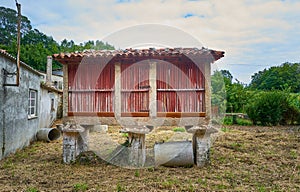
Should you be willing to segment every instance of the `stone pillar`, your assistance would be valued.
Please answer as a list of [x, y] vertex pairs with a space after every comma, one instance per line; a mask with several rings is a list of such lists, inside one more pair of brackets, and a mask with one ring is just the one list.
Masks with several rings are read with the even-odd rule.
[[68, 92], [69, 88], [68, 81], [68, 65], [63, 65], [63, 117], [67, 117], [68, 115], [68, 101], [69, 97]]
[[76, 161], [76, 157], [82, 152], [84, 152], [88, 150], [88, 143], [89, 129], [86, 129], [78, 125], [67, 125], [66, 127], [62, 129], [63, 135], [63, 162], [67, 164], [68, 164], [72, 163]]
[[150, 129], [145, 126], [140, 127], [138, 126], [132, 126], [134, 127], [126, 128], [123, 129], [119, 132], [124, 133], [128, 133], [129, 149], [129, 155], [128, 160], [129, 166], [136, 168], [144, 166], [146, 161], [146, 150], [145, 139], [145, 135], [150, 132]]
[[156, 68], [157, 62], [155, 61], [150, 61], [149, 81], [150, 89], [149, 95], [150, 113], [150, 118], [156, 118], [157, 116], [157, 93], [156, 88], [157, 90], [156, 77]]
[[146, 155], [145, 138], [145, 134], [134, 133], [130, 133], [129, 131], [128, 135], [130, 146], [129, 162], [131, 166], [136, 167], [143, 167], [145, 163], [146, 159]]
[[209, 161], [210, 159], [209, 155], [210, 143], [210, 136], [208, 136], [204, 135], [201, 131], [198, 131], [193, 134], [193, 142], [194, 160], [194, 164], [195, 162], [196, 166], [201, 167], [205, 166]]
[[47, 56], [47, 60], [46, 75], [46, 84], [50, 86], [52, 85], [52, 56]]
[[67, 164], [74, 162], [75, 162], [76, 158], [77, 148], [77, 140], [79, 135], [78, 132], [64, 132], [63, 135], [63, 162]]
[[210, 144], [211, 134], [218, 132], [215, 128], [206, 126], [185, 126], [186, 131], [193, 134], [193, 145], [194, 161], [195, 165], [199, 167], [202, 167], [209, 162], [210, 158], [209, 154], [210, 148]]
[[121, 65], [118, 61], [116, 64], [115, 62], [115, 76], [114, 97], [114, 102], [115, 100], [114, 107], [115, 117], [118, 118], [122, 117], [121, 116]]
[[205, 76], [205, 100], [206, 118], [210, 123], [211, 117], [211, 65], [210, 63], [206, 63], [205, 66], [205, 70], [204, 68], [205, 72], [204, 74]]

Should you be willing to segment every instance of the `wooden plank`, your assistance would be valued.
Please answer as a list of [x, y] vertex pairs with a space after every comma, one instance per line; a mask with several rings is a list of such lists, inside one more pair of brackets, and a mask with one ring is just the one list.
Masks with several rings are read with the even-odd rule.
[[123, 112], [122, 114], [121, 112], [121, 117], [149, 117], [149, 112], [130, 112], [132, 113], [128, 112]]
[[206, 90], [202, 88], [198, 89], [194, 88], [196, 89], [157, 89], [157, 91], [164, 92], [199, 92], [204, 91]]
[[205, 112], [183, 112], [185, 113], [179, 112], [158, 112], [157, 115], [157, 117], [170, 117], [174, 118], [187, 117], [204, 117], [206, 116]]
[[114, 113], [112, 112], [68, 112], [68, 116], [91, 116], [106, 117], [114, 117]]

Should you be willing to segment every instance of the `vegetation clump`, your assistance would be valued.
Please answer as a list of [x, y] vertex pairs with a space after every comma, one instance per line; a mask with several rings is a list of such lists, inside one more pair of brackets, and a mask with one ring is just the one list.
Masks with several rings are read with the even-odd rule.
[[[252, 123], [255, 125], [291, 125], [300, 124], [300, 99], [299, 88], [300, 84], [299, 79], [300, 64], [298, 63], [290, 64], [292, 63], [285, 63], [280, 66], [261, 71], [252, 76], [252, 80], [249, 85], [245, 85], [238, 81], [233, 82], [233, 77], [228, 70], [215, 71], [212, 77], [212, 106], [217, 107], [219, 111], [229, 113], [242, 113], [247, 115], [251, 120], [239, 118], [233, 119], [233, 117], [225, 117], [222, 124], [229, 125], [235, 124], [242, 125], [251, 125]], [[276, 75], [276, 83], [270, 80]], [[286, 76], [287, 72], [291, 73], [289, 78]], [[294, 79], [293, 82], [289, 82], [288, 78]]]

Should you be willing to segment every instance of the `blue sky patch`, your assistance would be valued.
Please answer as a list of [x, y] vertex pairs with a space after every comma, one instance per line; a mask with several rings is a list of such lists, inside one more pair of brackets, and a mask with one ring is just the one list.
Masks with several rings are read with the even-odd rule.
[[116, 0], [116, 3], [130, 3], [132, 1], [130, 0]]
[[187, 18], [195, 16], [195, 15], [191, 13], [188, 13], [186, 14], [182, 17]]
[[205, 16], [203, 15], [198, 15], [191, 13], [187, 13], [183, 15], [183, 18], [188, 18], [196, 16], [197, 17], [201, 18], [205, 18]]

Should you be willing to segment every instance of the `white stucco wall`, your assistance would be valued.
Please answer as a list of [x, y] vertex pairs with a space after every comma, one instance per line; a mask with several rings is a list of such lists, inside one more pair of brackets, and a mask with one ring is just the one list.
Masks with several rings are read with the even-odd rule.
[[[58, 93], [56, 92], [50, 91], [46, 89], [42, 88], [41, 89], [41, 95], [40, 106], [40, 110], [39, 117], [40, 115], [39, 122], [39, 127], [42, 128], [50, 127], [57, 117], [57, 113], [58, 107], [60, 101], [60, 97]], [[52, 105], [51, 102], [53, 102], [53, 106], [50, 105]]]
[[1, 72], [0, 81], [0, 99], [1, 103], [0, 108], [0, 159], [14, 152], [18, 149], [22, 148], [30, 144], [30, 141], [34, 140], [37, 131], [39, 126], [39, 116], [29, 119], [28, 116], [28, 104], [29, 90], [32, 89], [37, 91], [38, 100], [37, 103], [37, 114], [39, 114], [39, 108], [40, 103], [39, 99], [41, 95], [40, 86], [40, 76], [38, 72], [23, 64], [21, 65], [20, 72], [20, 84], [18, 87], [14, 86], [3, 86], [4, 83], [15, 83], [16, 75], [5, 75], [5, 71], [10, 72], [16, 72], [16, 67], [15, 60], [7, 55], [0, 53], [0, 68]]

